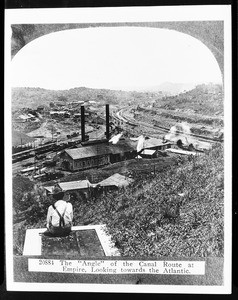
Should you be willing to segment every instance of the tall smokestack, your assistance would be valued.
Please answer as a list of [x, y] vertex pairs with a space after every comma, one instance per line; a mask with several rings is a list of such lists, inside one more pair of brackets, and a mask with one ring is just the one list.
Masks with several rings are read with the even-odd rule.
[[83, 143], [85, 140], [85, 119], [84, 106], [81, 106], [81, 139]]
[[106, 104], [106, 139], [110, 140], [109, 139], [110, 137], [109, 130], [109, 104]]

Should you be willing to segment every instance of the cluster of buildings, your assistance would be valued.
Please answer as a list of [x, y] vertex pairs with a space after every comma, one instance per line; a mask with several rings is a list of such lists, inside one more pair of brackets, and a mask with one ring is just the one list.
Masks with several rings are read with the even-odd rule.
[[77, 171], [104, 166], [113, 163], [138, 157], [147, 158], [155, 158], [159, 156], [161, 150], [171, 148], [171, 143], [168, 142], [164, 143], [161, 139], [151, 138], [145, 140], [144, 144], [140, 152], [137, 152], [137, 141], [132, 141], [129, 139], [124, 139], [120, 140], [115, 145], [107, 141], [101, 143], [97, 143], [92, 145], [84, 146], [80, 145], [79, 147], [71, 149], [66, 149], [59, 154], [59, 164], [63, 169], [71, 171]]
[[32, 108], [25, 108], [18, 112], [15, 112], [13, 118], [14, 122], [19, 122], [36, 121], [38, 117], [46, 117], [54, 119], [59, 119], [70, 118], [72, 117], [75, 121], [80, 120], [81, 116], [80, 111], [82, 104], [86, 107], [87, 111], [85, 114], [85, 120], [89, 121], [89, 118], [93, 122], [100, 124], [105, 124], [104, 119], [98, 115], [98, 105], [101, 104], [94, 101], [73, 101], [64, 103], [59, 101], [54, 103], [52, 101], [49, 106], [41, 105], [34, 109]]
[[145, 139], [139, 153], [137, 147], [138, 142], [127, 139], [120, 139], [115, 143], [110, 142], [110, 128], [109, 105], [106, 105], [106, 116], [105, 120], [106, 126], [105, 137], [107, 138], [97, 141], [86, 141], [85, 128], [85, 113], [84, 106], [81, 106], [81, 137], [82, 141], [81, 144], [71, 149], [66, 149], [59, 154], [59, 164], [63, 169], [71, 171], [77, 171], [104, 166], [109, 164], [129, 159], [133, 159], [139, 155], [143, 156], [144, 155], [151, 157], [156, 157], [158, 150], [164, 150], [171, 147], [171, 145], [168, 141], [166, 144], [163, 140], [153, 138], [149, 139]]
[[102, 192], [106, 192], [110, 190], [115, 190], [126, 187], [134, 181], [132, 178], [122, 175], [118, 173], [116, 173], [111, 176], [97, 183], [91, 183], [88, 179], [75, 181], [63, 182], [56, 183], [55, 185], [48, 186], [44, 186], [45, 191], [47, 196], [51, 195], [54, 188], [56, 187], [65, 192], [67, 191], [68, 192], [72, 194], [76, 199], [89, 196], [95, 191], [98, 193], [100, 189]]
[[24, 113], [19, 115], [13, 120], [16, 122], [22, 123], [32, 121], [30, 122], [34, 122], [38, 120], [37, 116], [30, 113], [25, 113], [24, 115]]
[[38, 122], [40, 121], [47, 110], [49, 108], [45, 107], [47, 106], [41, 105], [36, 108], [24, 108], [19, 111], [15, 111], [13, 114], [12, 119], [13, 123], [17, 123]]

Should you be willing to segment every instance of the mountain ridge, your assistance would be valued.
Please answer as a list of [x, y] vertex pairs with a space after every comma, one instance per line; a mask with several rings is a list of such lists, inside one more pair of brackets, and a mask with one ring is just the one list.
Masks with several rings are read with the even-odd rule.
[[[88, 87], [77, 87], [66, 90], [51, 90], [38, 87], [12, 87], [12, 106], [13, 110], [20, 109], [24, 107], [34, 108], [39, 105], [44, 105], [49, 106], [50, 102], [54, 102], [63, 101], [67, 102], [78, 101], [94, 101], [103, 104], [107, 103], [109, 104], [116, 105], [120, 104], [120, 106], [127, 105], [131, 102], [137, 102], [138, 105], [142, 101], [152, 101], [160, 99], [165, 96], [173, 96], [178, 95], [181, 93], [187, 92], [192, 90], [199, 86], [207, 86], [211, 85], [216, 86], [221, 84], [211, 84], [213, 83], [198, 85], [194, 86], [192, 83], [188, 84], [164, 82], [164, 83], [159, 86], [164, 89], [162, 92], [157, 86], [154, 86], [154, 92], [151, 87], [150, 91], [129, 91], [121, 90], [86, 88]], [[166, 92], [166, 88], [169, 92]]]

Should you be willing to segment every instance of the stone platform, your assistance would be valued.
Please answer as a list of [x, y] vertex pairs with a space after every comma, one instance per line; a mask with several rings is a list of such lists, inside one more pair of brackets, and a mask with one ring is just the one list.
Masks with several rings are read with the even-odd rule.
[[89, 225], [85, 226], [73, 226], [71, 234], [67, 237], [57, 238], [59, 237], [47, 237], [41, 234], [46, 231], [46, 228], [31, 229], [27, 229], [26, 232], [23, 254], [25, 256], [54, 255], [64, 255], [65, 253], [74, 255], [83, 256], [99, 257], [104, 256], [120, 256], [120, 253], [111, 240], [111, 236], [106, 233], [106, 225]]

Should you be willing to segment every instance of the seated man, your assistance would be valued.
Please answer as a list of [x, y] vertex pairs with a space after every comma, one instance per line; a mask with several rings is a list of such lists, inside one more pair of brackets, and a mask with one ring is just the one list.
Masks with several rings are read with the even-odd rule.
[[72, 204], [68, 202], [70, 200], [70, 196], [68, 192], [63, 192], [59, 187], [55, 187], [53, 190], [52, 194], [53, 200], [57, 201], [56, 202], [50, 206], [49, 205], [47, 216], [47, 229], [48, 229], [44, 234], [44, 235], [49, 236], [66, 236], [70, 234], [72, 225], [73, 217], [73, 209]]

